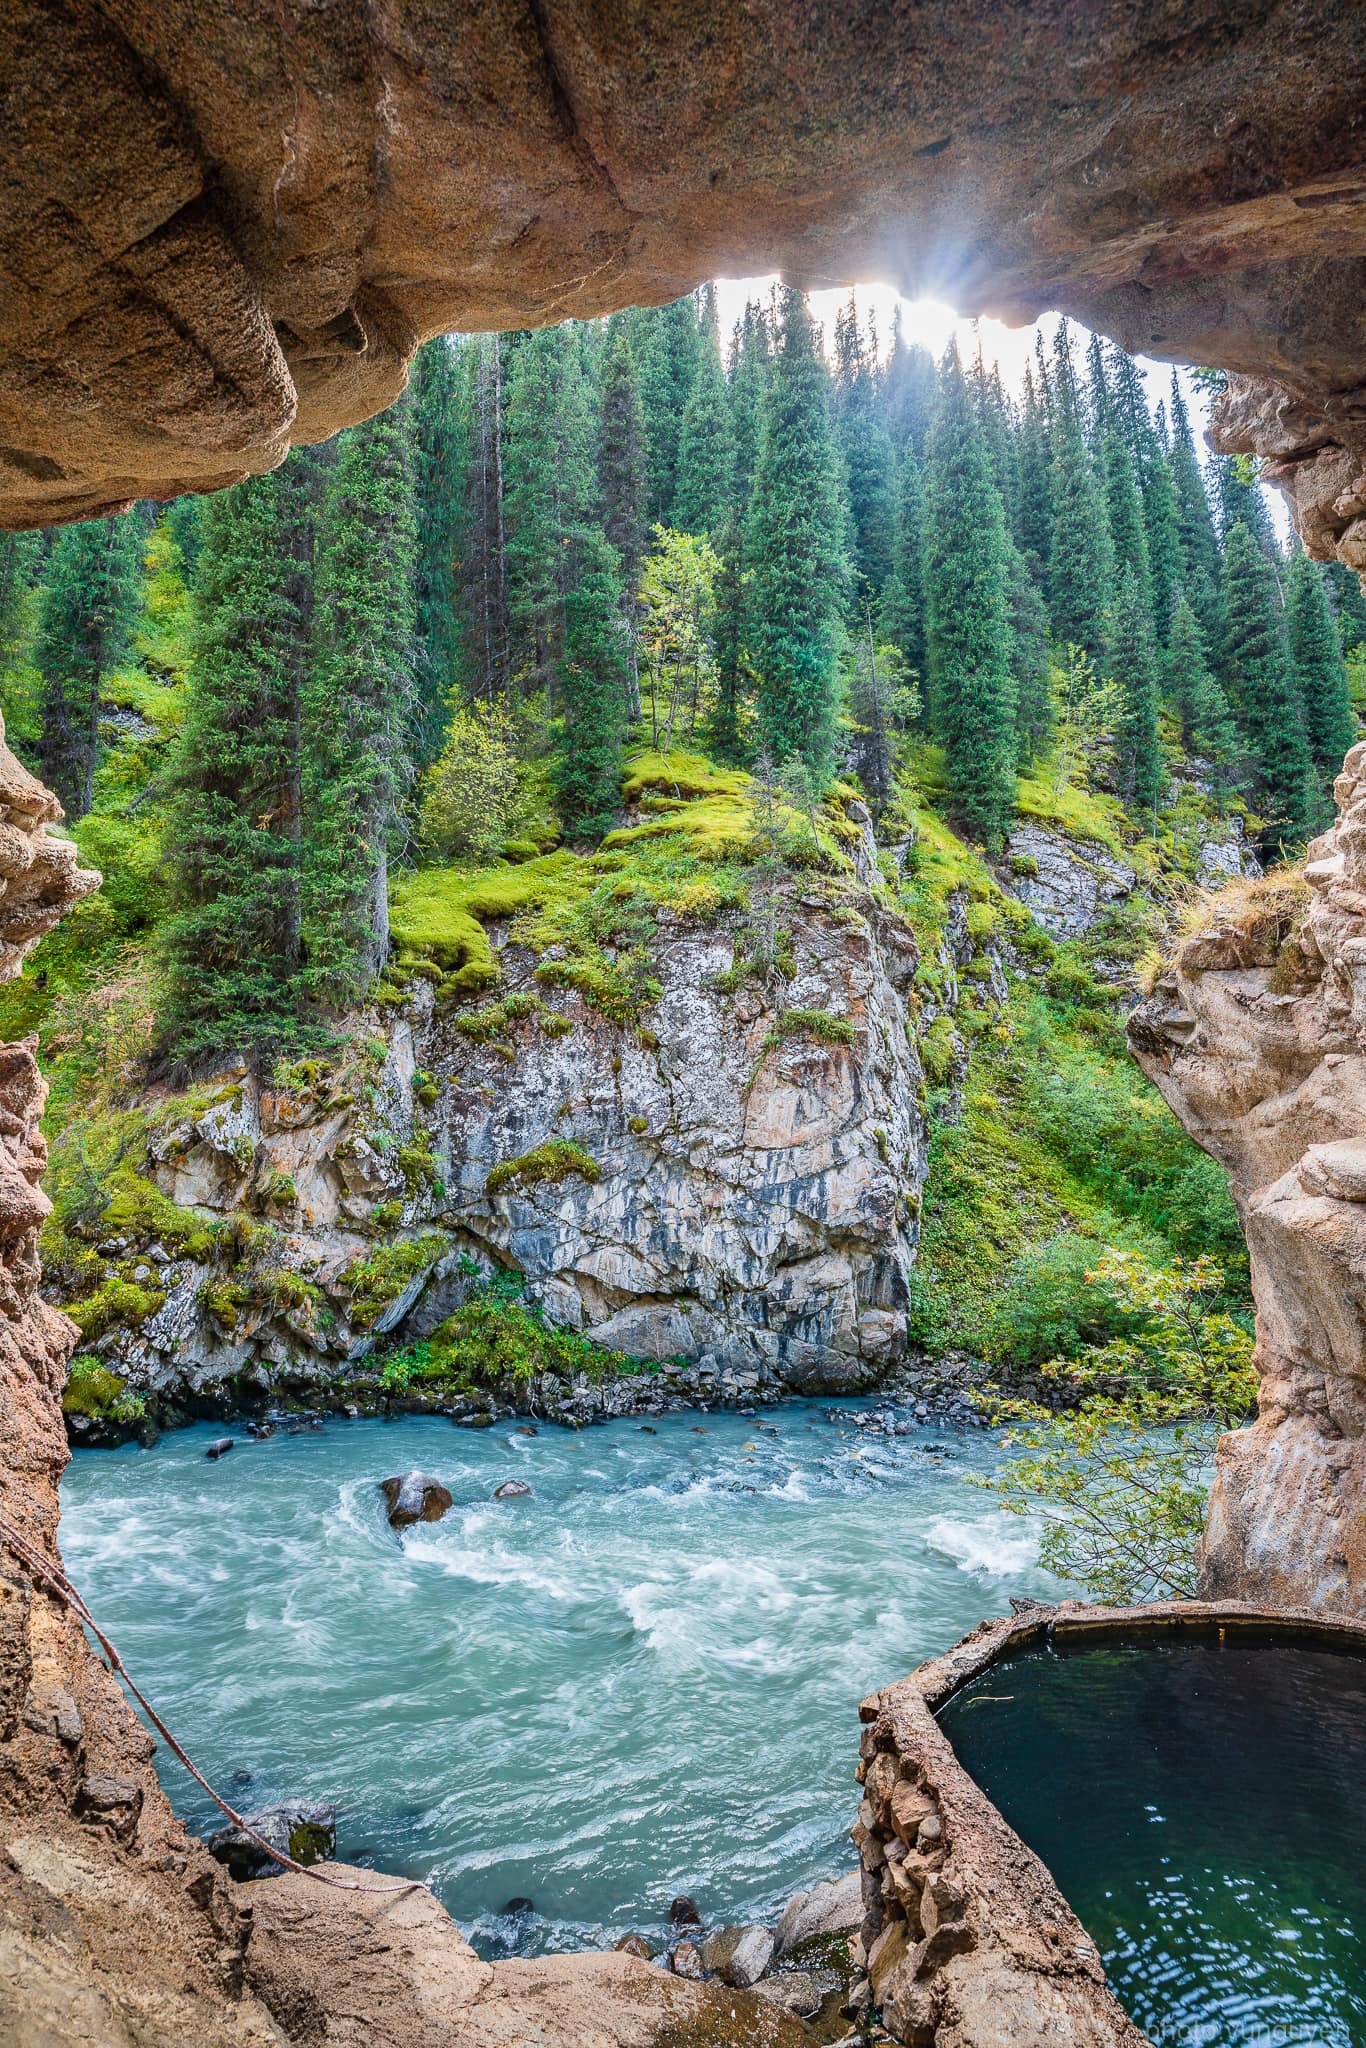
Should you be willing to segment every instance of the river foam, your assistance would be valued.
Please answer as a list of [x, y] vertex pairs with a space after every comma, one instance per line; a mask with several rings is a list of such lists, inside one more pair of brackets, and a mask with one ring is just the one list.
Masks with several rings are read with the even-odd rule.
[[[486, 1953], [602, 1944], [633, 1928], [661, 1932], [669, 1898], [687, 1889], [710, 1917], [770, 1916], [794, 1889], [851, 1866], [858, 1698], [944, 1647], [1012, 1593], [1052, 1597], [1060, 1588], [1037, 1567], [1035, 1535], [968, 1484], [998, 1454], [989, 1443], [921, 1429], [871, 1445], [815, 1403], [794, 1403], [755, 1421], [729, 1414], [663, 1417], [651, 1433], [628, 1419], [580, 1436], [557, 1430], [464, 1432], [434, 1418], [346, 1422], [238, 1445], [216, 1464], [203, 1451], [222, 1426], [178, 1432], [150, 1451], [76, 1452], [62, 1491], [67, 1564], [143, 1685], [205, 1771], [247, 1805], [297, 1793], [339, 1803], [339, 1853], [424, 1877]], [[455, 1499], [447, 1518], [396, 1534], [387, 1527], [377, 1481], [415, 1466], [441, 1477]], [[201, 1793], [164, 1759], [166, 1789], [196, 1826], [213, 1824]], [[493, 1488], [513, 1476], [532, 1485], [531, 1496], [494, 1502]], [[519, 1895], [536, 1902], [532, 1915], [506, 1916], [502, 1906]]]

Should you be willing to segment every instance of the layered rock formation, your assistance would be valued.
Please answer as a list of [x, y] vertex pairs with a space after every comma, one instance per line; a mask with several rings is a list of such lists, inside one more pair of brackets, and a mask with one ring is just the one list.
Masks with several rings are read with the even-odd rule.
[[[108, 1247], [112, 1268], [153, 1285], [162, 1303], [144, 1323], [100, 1338], [100, 1355], [139, 1391], [207, 1395], [224, 1383], [322, 1380], [363, 1358], [381, 1336], [426, 1337], [468, 1293], [475, 1267], [516, 1271], [548, 1322], [640, 1359], [694, 1361], [719, 1390], [858, 1388], [902, 1352], [926, 1152], [923, 1078], [907, 991], [919, 960], [911, 930], [856, 886], [814, 885], [783, 908], [793, 947], [781, 999], [759, 979], [732, 986], [741, 934], [736, 916], [702, 925], [664, 912], [651, 948], [658, 989], [646, 1031], [613, 1024], [576, 992], [532, 981], [537, 956], [492, 925], [506, 994], [485, 1006], [437, 1007], [430, 982], [415, 978], [401, 1012], [382, 1028], [358, 1024], [370, 1077], [309, 1066], [292, 1089], [229, 1075], [153, 1126], [147, 1171], [174, 1201], [226, 1216], [254, 1210], [276, 1226], [280, 1259], [303, 1287], [223, 1285], [216, 1260], [125, 1241]], [[379, 1310], [356, 1271], [374, 1252], [376, 1236], [419, 1248]], [[545, 991], [520, 1010], [506, 998], [532, 986]]]
[[1229, 907], [1225, 917], [1189, 940], [1128, 1027], [1134, 1053], [1196, 1141], [1225, 1166], [1242, 1216], [1252, 1259], [1261, 1383], [1256, 1425], [1222, 1441], [1203, 1552], [1202, 1592], [1366, 1614], [1366, 991], [1366, 745], [1356, 746], [1335, 783], [1338, 823], [1309, 847], [1303, 896], [1272, 877]]
[[1359, 128], [1366, 52], [1354, 12], [1319, 0], [1198, 0], [1176, 12], [1158, 0], [1061, 12], [1010, 0], [986, 12], [962, 0], [826, 8], [775, 0], [622, 11], [584, 0], [491, 0], [473, 12], [343, 0], [322, 10], [253, 1], [13, 0], [2, 25], [8, 132], [0, 268], [6, 280], [6, 360], [0, 378], [0, 517], [17, 524], [82, 516], [135, 497], [218, 486], [391, 401], [417, 340], [444, 328], [515, 327], [672, 297], [709, 275], [783, 271], [807, 286], [884, 276], [906, 290], [1022, 320], [1059, 306], [1137, 350], [1220, 364], [1253, 381], [1231, 405], [1228, 432], [1315, 473], [1294, 478], [1316, 546], [1359, 549], [1361, 510], [1344, 509], [1361, 466], [1364, 206]]

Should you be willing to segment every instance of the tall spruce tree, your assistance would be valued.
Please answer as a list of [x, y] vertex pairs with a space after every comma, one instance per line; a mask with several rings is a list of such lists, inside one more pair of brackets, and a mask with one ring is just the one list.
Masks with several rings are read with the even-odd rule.
[[1312, 784], [1312, 765], [1271, 565], [1247, 526], [1240, 521], [1229, 530], [1225, 547], [1223, 674], [1251, 746], [1267, 819], [1263, 843], [1284, 852], [1301, 845], [1319, 822], [1319, 807]]
[[1245, 457], [1211, 456], [1208, 466], [1213, 495], [1219, 508], [1219, 524], [1221, 537], [1226, 545], [1228, 534], [1235, 525], [1243, 524], [1269, 560], [1279, 563], [1279, 547], [1263, 490]]
[[1287, 619], [1290, 651], [1296, 683], [1304, 711], [1306, 737], [1313, 763], [1328, 785], [1340, 770], [1344, 756], [1357, 738], [1357, 723], [1352, 708], [1339, 636], [1328, 604], [1320, 569], [1300, 550], [1290, 566], [1288, 580]]
[[704, 292], [697, 366], [681, 417], [677, 470], [671, 522], [676, 529], [717, 540], [730, 513], [734, 481], [735, 453], [729, 399], [721, 360], [714, 287], [709, 285]]
[[170, 1050], [189, 1061], [239, 1052], [259, 1061], [290, 1045], [301, 1033], [302, 686], [307, 656], [307, 599], [311, 545], [313, 451], [298, 451], [281, 468], [203, 500], [196, 591], [197, 616], [183, 734], [172, 767], [165, 838], [172, 914], [163, 933], [164, 992], [160, 1030]]
[[1047, 416], [1031, 366], [1026, 364], [1017, 441], [1017, 487], [1014, 538], [1023, 556], [1036, 560], [1041, 576], [1048, 558], [1050, 542], [1050, 484], [1051, 450]]
[[1050, 505], [1051, 509], [1048, 592], [1054, 639], [1062, 645], [1075, 644], [1097, 654], [1105, 644], [1107, 608], [1113, 572], [1113, 555], [1107, 509], [1086, 444], [1066, 324], [1061, 323], [1055, 345], [1052, 379]]
[[1130, 444], [1117, 411], [1113, 412], [1104, 433], [1102, 447], [1106, 485], [1106, 499], [1117, 579], [1121, 582], [1125, 568], [1132, 572], [1139, 598], [1151, 617], [1152, 581], [1145, 523]]
[[633, 352], [624, 326], [614, 321], [603, 363], [599, 397], [598, 446], [598, 475], [604, 535], [617, 552], [624, 581], [634, 590], [649, 541], [647, 460], [645, 422]]
[[508, 377], [503, 465], [508, 601], [514, 644], [514, 668], [530, 689], [545, 689], [552, 712], [558, 662], [564, 646], [564, 607], [578, 535], [593, 523], [598, 494], [589, 399], [580, 353], [568, 326], [529, 333], [516, 352]]
[[1172, 374], [1170, 411], [1171, 427], [1170, 472], [1174, 496], [1182, 565], [1180, 585], [1198, 616], [1208, 649], [1212, 652], [1219, 646], [1222, 635], [1222, 612], [1220, 596], [1221, 560], [1217, 530], [1197, 456], [1188, 412], [1176, 370]]
[[308, 988], [320, 1003], [344, 1003], [361, 994], [386, 957], [388, 942], [387, 890], [391, 841], [413, 771], [408, 746], [414, 689], [413, 568], [417, 546], [411, 410], [406, 400], [345, 433], [318, 521], [314, 645], [302, 701], [305, 731], [303, 921]]
[[948, 350], [942, 363], [936, 409], [927, 446], [925, 584], [931, 725], [944, 747], [951, 799], [968, 832], [992, 850], [1001, 845], [1014, 809], [1016, 741], [1007, 547], [1004, 516], [978, 419], [955, 347]]
[[466, 518], [465, 480], [470, 456], [467, 427], [461, 403], [459, 364], [450, 339], [438, 336], [419, 351], [411, 374], [411, 403], [415, 460], [417, 540], [414, 580], [415, 625], [414, 648], [415, 687], [412, 750], [418, 767], [429, 765], [441, 750], [452, 692], [460, 675], [463, 633], [459, 573]]
[[1010, 622], [1012, 639], [1011, 668], [1015, 683], [1016, 758], [1022, 768], [1035, 760], [1054, 735], [1055, 713], [1052, 688], [1048, 613], [1041, 593], [1039, 565], [1011, 544], [1008, 548]]
[[850, 513], [852, 562], [861, 603], [877, 604], [891, 574], [894, 539], [895, 501], [892, 447], [882, 417], [875, 353], [860, 326], [855, 299], [852, 294], [836, 320], [834, 412], [837, 441], [844, 463]]
[[1324, 565], [1323, 571], [1327, 596], [1334, 614], [1344, 656], [1366, 644], [1366, 595], [1363, 591], [1360, 577], [1342, 562], [1336, 561]]
[[758, 455], [764, 395], [772, 357], [771, 327], [763, 306], [747, 301], [742, 321], [737, 323], [732, 340], [728, 386], [734, 454], [733, 493], [735, 516], [742, 525], [747, 514]]
[[1165, 783], [1159, 736], [1158, 705], [1159, 670], [1150, 617], [1133, 565], [1125, 563], [1119, 572], [1106, 653], [1107, 671], [1121, 689], [1121, 710], [1116, 751], [1119, 787], [1127, 803], [1144, 817], [1153, 811], [1161, 798]]
[[623, 626], [619, 557], [600, 531], [584, 526], [570, 539], [559, 697], [562, 708], [562, 737], [553, 759], [555, 791], [562, 822], [572, 838], [599, 838], [610, 826], [620, 798], [621, 748], [626, 706], [626, 638]]
[[893, 447], [899, 450], [910, 444], [922, 462], [935, 401], [938, 374], [932, 357], [926, 348], [905, 341], [900, 305], [894, 313], [892, 344], [884, 376], [885, 423]]
[[672, 524], [683, 417], [701, 358], [702, 340], [695, 302], [690, 295], [661, 308], [636, 309], [629, 318], [628, 327], [638, 367], [647, 432], [651, 523]]
[[793, 289], [782, 291], [780, 343], [766, 385], [760, 448], [746, 531], [748, 654], [757, 678], [759, 742], [776, 765], [799, 756], [816, 775], [827, 773], [832, 762], [839, 625], [847, 579], [839, 469], [830, 416], [829, 378], [804, 296]]
[[1215, 787], [1224, 793], [1240, 780], [1241, 740], [1225, 695], [1210, 667], [1203, 632], [1193, 607], [1183, 593], [1174, 608], [1164, 666], [1166, 688], [1180, 716], [1184, 738], [1191, 750], [1208, 764]]
[[923, 577], [924, 511], [921, 463], [909, 438], [901, 456], [894, 537], [892, 572], [885, 591], [882, 612], [882, 631], [900, 650], [909, 669], [923, 680], [926, 669], [925, 612]]
[[126, 659], [137, 614], [141, 524], [126, 516], [78, 523], [64, 529], [50, 558], [41, 597], [34, 659], [41, 678], [39, 768], [73, 823], [90, 810], [98, 758], [102, 691], [112, 672]]

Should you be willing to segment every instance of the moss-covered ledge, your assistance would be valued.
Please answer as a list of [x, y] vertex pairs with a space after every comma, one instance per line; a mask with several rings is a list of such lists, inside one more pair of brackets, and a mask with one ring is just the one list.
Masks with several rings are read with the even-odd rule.
[[862, 1862], [866, 1914], [861, 1934], [873, 1995], [891, 2037], [915, 2048], [959, 2048], [1001, 2036], [991, 2014], [1010, 2013], [1012, 2048], [1150, 2048], [1109, 1989], [1096, 1949], [1042, 1862], [1023, 1842], [960, 1761], [934, 1717], [956, 1691], [1000, 1661], [1039, 1642], [1158, 1639], [1215, 1629], [1366, 1650], [1366, 1623], [1307, 1609], [1272, 1610], [1241, 1603], [1163, 1603], [1115, 1609], [1069, 1602], [983, 1623], [943, 1655], [861, 1702], [864, 1730], [858, 1775], [865, 1792], [854, 1834]]

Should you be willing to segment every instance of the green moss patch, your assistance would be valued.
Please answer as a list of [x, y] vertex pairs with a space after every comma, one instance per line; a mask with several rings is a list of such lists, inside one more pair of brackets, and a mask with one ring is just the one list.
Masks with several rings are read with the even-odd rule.
[[601, 1169], [596, 1160], [582, 1147], [570, 1140], [552, 1139], [518, 1157], [498, 1163], [488, 1172], [484, 1191], [489, 1198], [510, 1190], [524, 1192], [540, 1184], [560, 1182], [574, 1174], [592, 1184], [601, 1181]]

